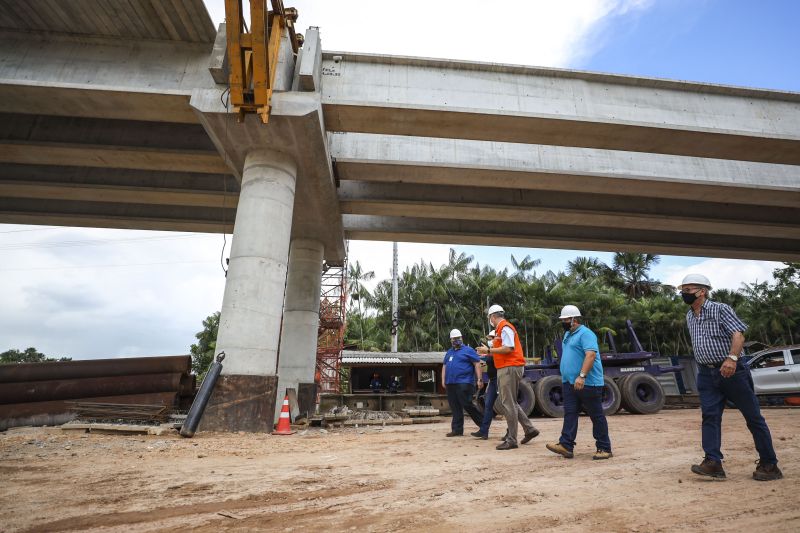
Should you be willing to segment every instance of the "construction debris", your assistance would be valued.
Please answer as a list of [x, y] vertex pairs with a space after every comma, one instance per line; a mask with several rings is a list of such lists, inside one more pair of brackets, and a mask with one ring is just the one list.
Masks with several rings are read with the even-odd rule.
[[95, 423], [70, 422], [61, 426], [61, 431], [80, 431], [86, 433], [95, 433], [125, 435], [161, 435], [166, 431], [174, 430], [171, 424], [154, 426], [152, 425], [127, 424]]
[[164, 405], [123, 404], [115, 403], [87, 402], [68, 402], [70, 411], [76, 414], [77, 418], [82, 421], [123, 421], [147, 423], [161, 423], [166, 421], [169, 415], [168, 408]]

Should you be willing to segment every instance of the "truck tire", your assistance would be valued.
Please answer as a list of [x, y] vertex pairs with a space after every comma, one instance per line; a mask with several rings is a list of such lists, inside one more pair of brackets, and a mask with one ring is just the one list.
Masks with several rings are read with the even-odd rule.
[[520, 381], [517, 398], [517, 402], [528, 417], [532, 416], [537, 402], [532, 384], [528, 381], [524, 379]]
[[622, 403], [623, 408], [629, 412], [635, 414], [653, 414], [658, 412], [663, 408], [665, 401], [665, 394], [661, 385], [653, 376], [642, 372], [630, 375], [625, 377], [621, 385]]
[[615, 414], [620, 409], [622, 400], [621, 391], [613, 379], [604, 376], [604, 384], [602, 400], [603, 411], [604, 415], [609, 416]]
[[545, 416], [555, 418], [559, 418], [564, 416], [564, 410], [561, 375], [552, 375], [544, 377], [536, 382], [534, 388], [534, 392], [536, 399], [536, 405], [539, 411]]

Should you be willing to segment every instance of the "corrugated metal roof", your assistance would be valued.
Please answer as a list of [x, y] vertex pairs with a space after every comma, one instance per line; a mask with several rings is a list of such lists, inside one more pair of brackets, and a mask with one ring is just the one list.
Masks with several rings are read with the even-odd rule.
[[202, 0], [82, 0], [78, 1], [46, 0], [0, 0], [0, 29], [68, 34], [87, 36], [112, 37], [127, 39], [139, 39], [213, 43], [216, 36], [216, 29]]
[[435, 364], [442, 363], [444, 356], [444, 352], [375, 352], [353, 351], [344, 351], [342, 354], [342, 364]]

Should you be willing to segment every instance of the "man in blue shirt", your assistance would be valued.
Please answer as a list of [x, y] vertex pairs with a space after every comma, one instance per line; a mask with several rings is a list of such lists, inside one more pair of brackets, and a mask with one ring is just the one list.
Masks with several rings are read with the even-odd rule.
[[567, 305], [562, 308], [560, 319], [565, 333], [562, 343], [563, 348], [560, 365], [564, 406], [565, 411], [561, 437], [558, 443], [546, 445], [547, 449], [566, 458], [572, 458], [578, 427], [578, 416], [581, 409], [585, 409], [593, 424], [593, 436], [596, 442], [596, 452], [592, 459], [599, 460], [612, 458], [611, 445], [606, 417], [603, 412], [602, 397], [604, 382], [597, 337], [591, 330], [581, 324], [581, 313], [575, 305]]
[[482, 386], [482, 373], [480, 365], [480, 358], [473, 348], [464, 345], [461, 333], [458, 329], [453, 329], [450, 333], [452, 347], [446, 353], [443, 361], [442, 384], [447, 392], [448, 402], [452, 412], [451, 432], [445, 436], [450, 437], [463, 436], [464, 410], [468, 413], [475, 424], [480, 428], [482, 420], [481, 414], [471, 401], [476, 389], [476, 380], [478, 388]]

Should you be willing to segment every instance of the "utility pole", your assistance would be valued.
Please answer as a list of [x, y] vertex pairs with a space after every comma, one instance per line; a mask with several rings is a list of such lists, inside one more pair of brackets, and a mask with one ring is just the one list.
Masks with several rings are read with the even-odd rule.
[[391, 347], [391, 352], [395, 354], [398, 350], [398, 327], [399, 323], [398, 318], [398, 249], [397, 242], [393, 242], [393, 259], [392, 282], [392, 321], [391, 332], [392, 336]]

